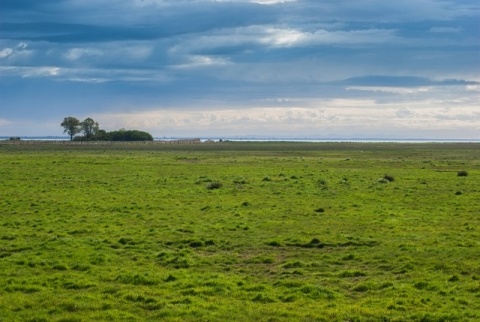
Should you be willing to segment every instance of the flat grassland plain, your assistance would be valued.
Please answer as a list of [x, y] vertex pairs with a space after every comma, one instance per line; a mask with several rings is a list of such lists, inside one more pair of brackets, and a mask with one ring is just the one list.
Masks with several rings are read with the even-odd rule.
[[480, 321], [480, 144], [310, 143], [246, 143], [224, 142], [185, 145], [139, 144], [94, 145], [42, 144], [0, 144], [0, 321], [412, 321]]

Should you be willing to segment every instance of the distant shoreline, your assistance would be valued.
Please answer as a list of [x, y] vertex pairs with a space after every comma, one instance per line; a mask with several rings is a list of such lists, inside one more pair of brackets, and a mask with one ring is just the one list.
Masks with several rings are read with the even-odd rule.
[[[200, 142], [225, 142], [229, 141], [234, 142], [300, 142], [323, 143], [333, 142], [334, 143], [339, 143], [343, 142], [348, 143], [480, 143], [480, 139], [408, 139], [390, 138], [386, 139], [372, 138], [273, 138], [267, 137], [263, 138], [259, 137], [235, 137], [231, 138], [225, 137], [189, 138], [183, 137], [173, 137], [169, 138], [159, 137], [154, 137], [154, 142], [163, 142], [178, 141], [178, 142], [194, 140], [200, 140]], [[52, 142], [59, 141], [71, 142], [69, 137], [49, 136], [20, 136], [20, 141], [41, 141], [45, 142], [52, 141]], [[0, 136], [0, 141], [9, 141], [10, 137], [6, 136]], [[93, 141], [99, 143], [102, 141]]]

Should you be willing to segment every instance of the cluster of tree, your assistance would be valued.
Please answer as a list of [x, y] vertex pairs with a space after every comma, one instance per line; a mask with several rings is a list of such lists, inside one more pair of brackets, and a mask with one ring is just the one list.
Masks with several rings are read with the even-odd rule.
[[[80, 141], [153, 141], [152, 135], [144, 131], [120, 129], [120, 130], [108, 132], [99, 128], [99, 124], [89, 117], [82, 122], [74, 117], [66, 117], [60, 125], [64, 128], [64, 132], [69, 135], [71, 140]], [[77, 136], [75, 135], [83, 133], [83, 136]]]

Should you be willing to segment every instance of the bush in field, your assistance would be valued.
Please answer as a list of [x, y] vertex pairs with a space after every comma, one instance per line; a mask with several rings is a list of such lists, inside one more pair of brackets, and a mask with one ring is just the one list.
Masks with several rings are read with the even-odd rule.
[[385, 184], [390, 182], [390, 181], [384, 178], [380, 178], [379, 180], [378, 178], [378, 183], [380, 183]]
[[238, 184], [246, 184], [247, 182], [247, 181], [244, 177], [240, 176], [241, 177], [236, 177], [233, 181], [233, 183]]
[[386, 174], [385, 174], [383, 178], [386, 180], [390, 181], [388, 182], [393, 182], [395, 180], [393, 176]]
[[107, 131], [105, 135], [107, 140], [114, 141], [153, 141], [153, 139], [152, 135], [148, 133], [143, 131], [134, 130], [130, 130], [120, 129], [122, 130], [108, 132]]
[[468, 176], [468, 172], [464, 170], [459, 171], [457, 172], [457, 176], [461, 176], [463, 177]]
[[218, 189], [219, 189], [224, 185], [220, 182], [216, 181], [217, 182], [211, 182], [207, 184], [207, 189], [211, 190]]

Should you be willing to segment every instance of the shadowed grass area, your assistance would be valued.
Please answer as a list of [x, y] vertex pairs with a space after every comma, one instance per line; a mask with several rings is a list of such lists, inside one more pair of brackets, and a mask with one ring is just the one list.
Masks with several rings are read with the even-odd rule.
[[479, 180], [480, 172], [480, 144], [237, 143], [224, 142], [211, 144], [176, 145], [134, 144], [98, 145], [0, 144], [0, 316], [7, 321], [96, 321], [100, 320], [247, 321], [472, 321], [480, 320], [480, 224]]

